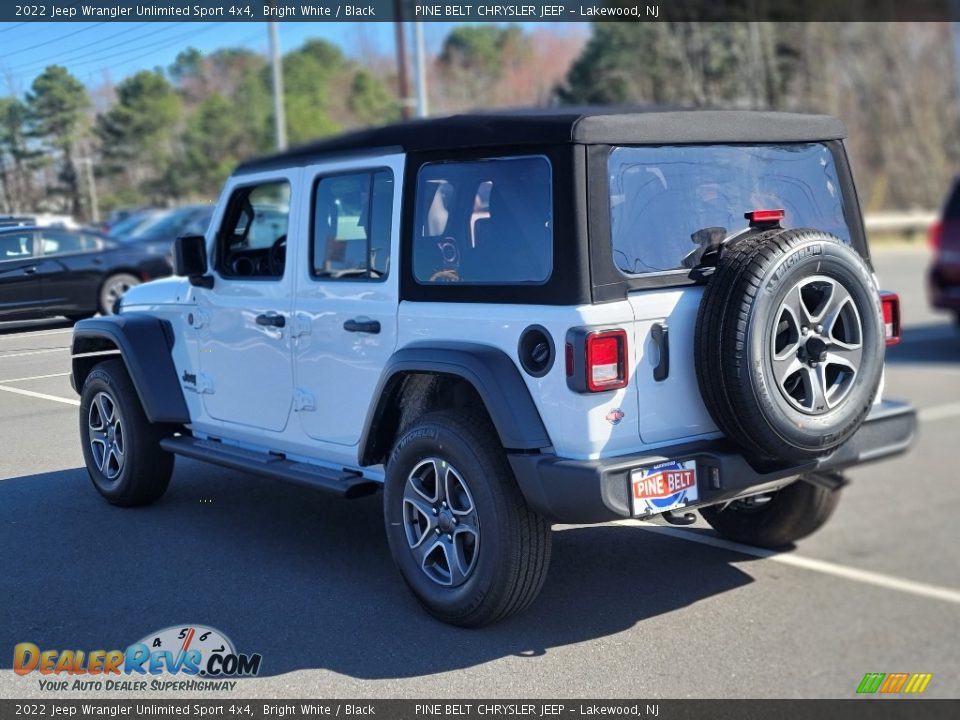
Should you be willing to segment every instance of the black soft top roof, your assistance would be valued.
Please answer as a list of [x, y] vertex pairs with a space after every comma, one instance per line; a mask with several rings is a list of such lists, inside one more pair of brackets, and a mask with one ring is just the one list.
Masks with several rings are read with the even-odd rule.
[[278, 154], [249, 161], [240, 165], [237, 172], [250, 172], [274, 167], [306, 164], [324, 155], [390, 149], [408, 152], [496, 146], [579, 144], [651, 144], [743, 142], [803, 142], [841, 139], [847, 136], [843, 122], [830, 116], [758, 111], [722, 110], [667, 110], [660, 108], [570, 108], [562, 107], [465, 114], [412, 121], [360, 130], [325, 139]]

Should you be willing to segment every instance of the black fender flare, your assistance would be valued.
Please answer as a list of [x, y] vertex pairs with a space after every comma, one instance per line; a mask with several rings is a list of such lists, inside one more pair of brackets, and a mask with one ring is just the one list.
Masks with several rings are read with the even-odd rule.
[[109, 355], [111, 346], [117, 350], [125, 364], [149, 422], [185, 424], [190, 422], [189, 414], [171, 354], [174, 343], [174, 336], [168, 322], [156, 317], [139, 313], [124, 313], [79, 321], [74, 327], [72, 343], [72, 363], [71, 382], [77, 393], [81, 392], [86, 377], [93, 366], [103, 356]]
[[471, 384], [483, 402], [504, 447], [510, 450], [534, 451], [549, 448], [552, 444], [539, 412], [516, 364], [505, 352], [492, 346], [466, 342], [445, 342], [441, 343], [415, 343], [395, 351], [385, 365], [368, 411], [359, 447], [361, 464], [369, 464], [380, 424], [389, 411], [401, 382], [409, 374], [432, 373], [456, 376]]

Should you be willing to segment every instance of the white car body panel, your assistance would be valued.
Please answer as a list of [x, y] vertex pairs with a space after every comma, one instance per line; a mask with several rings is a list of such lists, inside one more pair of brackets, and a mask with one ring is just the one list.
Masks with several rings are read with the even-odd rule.
[[[399, 293], [399, 244], [402, 194], [405, 155], [398, 155], [317, 164], [304, 168], [299, 195], [304, 207], [311, 208], [313, 189], [319, 177], [346, 172], [390, 167], [394, 176], [394, 189], [389, 270], [383, 281], [316, 278], [310, 275], [309, 228], [300, 233], [294, 266], [297, 321], [306, 332], [294, 340], [294, 370], [297, 389], [316, 409], [298, 412], [300, 427], [311, 439], [354, 448], [353, 459], [365, 425], [367, 413], [382, 372], [397, 345], [397, 312]], [[343, 324], [350, 319], [374, 320], [380, 323], [380, 333], [347, 332]]]

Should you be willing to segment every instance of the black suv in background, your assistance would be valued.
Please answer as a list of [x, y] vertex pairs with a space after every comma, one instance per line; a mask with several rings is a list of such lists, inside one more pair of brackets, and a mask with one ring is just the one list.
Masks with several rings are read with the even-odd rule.
[[934, 262], [929, 275], [929, 288], [931, 303], [935, 308], [952, 312], [958, 324], [960, 324], [960, 177], [957, 177], [947, 197], [941, 220], [932, 227], [930, 233], [930, 241], [935, 254]]

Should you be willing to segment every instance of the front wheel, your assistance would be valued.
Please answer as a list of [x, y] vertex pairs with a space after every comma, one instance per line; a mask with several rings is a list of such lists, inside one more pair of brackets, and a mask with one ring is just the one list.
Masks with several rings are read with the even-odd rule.
[[159, 442], [167, 433], [165, 427], [149, 423], [123, 361], [114, 359], [99, 364], [88, 375], [82, 388], [79, 420], [82, 449], [88, 473], [95, 488], [109, 503], [120, 506], [134, 506], [152, 503], [161, 497], [167, 489], [173, 469], [174, 456], [160, 448]]
[[831, 516], [839, 502], [841, 491], [839, 487], [832, 488], [802, 480], [798, 480], [777, 491], [734, 501], [726, 505], [717, 505], [700, 509], [700, 514], [714, 529], [727, 539], [760, 547], [775, 548], [786, 546], [817, 531]]
[[551, 547], [551, 528], [545, 519], [528, 508], [517, 486], [498, 437], [483, 413], [437, 412], [426, 415], [402, 433], [387, 464], [384, 494], [386, 531], [391, 553], [407, 585], [428, 612], [444, 622], [468, 628], [497, 622], [526, 608], [538, 595], [547, 572]]

